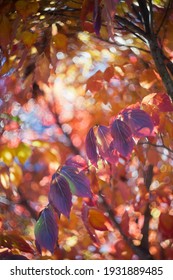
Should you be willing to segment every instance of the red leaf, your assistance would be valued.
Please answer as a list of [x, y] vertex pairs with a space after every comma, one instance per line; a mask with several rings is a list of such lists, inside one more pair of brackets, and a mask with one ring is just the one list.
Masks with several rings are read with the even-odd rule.
[[93, 228], [90, 224], [88, 220], [89, 209], [91, 209], [86, 205], [88, 204], [84, 203], [82, 209], [82, 219], [85, 226], [87, 230], [89, 235], [96, 246], [98, 246], [100, 243], [98, 238], [96, 234], [94, 229]]
[[164, 239], [173, 238], [173, 216], [172, 216], [167, 213], [161, 213], [159, 217], [159, 230], [161, 233]]
[[33, 251], [31, 247], [29, 245], [25, 240], [24, 238], [19, 235], [19, 233], [13, 232], [3, 232], [5, 233], [0, 233], [0, 246], [6, 247], [10, 249], [17, 249], [21, 251], [29, 253], [33, 253]]
[[115, 73], [115, 70], [113, 66], [111, 66], [107, 68], [104, 72], [103, 76], [104, 80], [106, 80], [108, 83], [110, 80], [114, 75]]
[[173, 105], [171, 101], [169, 96], [165, 93], [152, 93], [143, 98], [142, 103], [142, 104], [147, 105], [151, 105], [155, 107], [156, 106], [160, 112], [172, 112], [173, 110]]
[[92, 76], [88, 79], [86, 87], [86, 90], [90, 90], [93, 93], [95, 93], [103, 89], [103, 74], [100, 70], [98, 71]]

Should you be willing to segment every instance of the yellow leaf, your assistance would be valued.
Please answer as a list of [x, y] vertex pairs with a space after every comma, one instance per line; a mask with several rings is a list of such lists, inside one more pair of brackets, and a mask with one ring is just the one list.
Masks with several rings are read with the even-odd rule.
[[20, 143], [16, 150], [16, 155], [21, 163], [24, 164], [29, 157], [30, 157], [32, 152], [30, 147], [24, 143]]
[[24, 31], [23, 33], [22, 31], [21, 38], [24, 44], [28, 47], [34, 46], [32, 45], [35, 43], [37, 38], [37, 34], [35, 33], [33, 33], [29, 31]]
[[0, 152], [0, 160], [4, 162], [5, 164], [9, 166], [13, 161], [14, 152], [13, 150], [6, 147], [4, 147]]
[[22, 170], [20, 166], [14, 162], [13, 164], [14, 165], [10, 167], [10, 180], [15, 186], [19, 186], [19, 184], [20, 184], [22, 180], [23, 174]]

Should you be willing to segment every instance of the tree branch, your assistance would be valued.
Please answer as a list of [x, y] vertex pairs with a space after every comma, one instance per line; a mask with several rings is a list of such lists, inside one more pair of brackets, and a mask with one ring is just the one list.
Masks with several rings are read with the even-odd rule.
[[[149, 252], [149, 223], [151, 218], [150, 209], [150, 196], [149, 198], [144, 215], [144, 224], [142, 229], [141, 232], [143, 236], [142, 240], [141, 241], [141, 248], [146, 248]], [[153, 165], [150, 164], [144, 172], [144, 182], [146, 186], [148, 192], [149, 192], [150, 186], [152, 182], [153, 176]]]
[[128, 245], [139, 258], [143, 260], [151, 260], [153, 259], [151, 255], [147, 249], [140, 246], [136, 246], [134, 245], [132, 240], [125, 235], [122, 230], [120, 224], [116, 221], [114, 212], [110, 207], [100, 190], [99, 195], [102, 205], [105, 209], [105, 210], [109, 215], [109, 217], [115, 227], [119, 232], [125, 241]]

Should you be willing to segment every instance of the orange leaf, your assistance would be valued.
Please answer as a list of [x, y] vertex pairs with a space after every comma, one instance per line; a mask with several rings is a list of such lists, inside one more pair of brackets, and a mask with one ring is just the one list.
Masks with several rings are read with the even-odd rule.
[[68, 41], [68, 38], [66, 37], [67, 36], [61, 33], [58, 33], [52, 37], [53, 41], [53, 43], [56, 49], [59, 50], [66, 50]]
[[157, 78], [155, 72], [151, 69], [145, 69], [141, 75], [140, 74], [139, 82], [142, 87], [146, 89], [150, 89], [155, 83], [157, 80]]
[[33, 33], [29, 31], [24, 31], [23, 33], [22, 31], [21, 38], [22, 40], [25, 45], [30, 48], [36, 41], [37, 38], [37, 34], [35, 33]]
[[90, 209], [89, 208], [89, 213], [88, 218], [89, 222], [94, 229], [102, 231], [108, 230], [108, 224], [110, 224], [109, 220], [108, 219], [104, 214], [104, 213], [97, 209], [92, 209], [94, 208]]

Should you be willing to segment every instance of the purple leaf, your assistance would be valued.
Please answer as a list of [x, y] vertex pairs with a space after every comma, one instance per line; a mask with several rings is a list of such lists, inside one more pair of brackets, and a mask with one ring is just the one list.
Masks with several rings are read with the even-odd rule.
[[116, 163], [118, 159], [117, 154], [113, 152], [113, 150], [110, 145], [113, 140], [112, 136], [111, 135], [110, 128], [105, 126], [102, 126], [102, 125], [98, 127], [97, 135], [98, 145], [99, 152], [102, 157], [102, 158], [110, 163]]
[[111, 125], [111, 132], [113, 139], [112, 145], [114, 149], [118, 149], [117, 150], [122, 156], [126, 157], [132, 152], [134, 145], [134, 141], [132, 138], [132, 133], [129, 127], [125, 122], [118, 119], [115, 119]]
[[93, 128], [91, 128], [88, 133], [87, 135], [85, 145], [86, 143], [86, 152], [87, 156], [92, 164], [96, 167], [97, 167], [98, 156], [96, 146], [96, 138], [94, 134]]
[[35, 230], [34, 230], [36, 241], [37, 247], [40, 248], [40, 251], [44, 248], [48, 250], [53, 254], [55, 246], [57, 241], [58, 233], [58, 229], [56, 220], [54, 215], [50, 208], [47, 207], [42, 211], [38, 220], [35, 226]]
[[147, 136], [151, 136], [153, 131], [154, 126], [151, 118], [145, 111], [138, 109], [125, 109], [122, 113], [123, 118], [130, 128], [134, 136], [139, 137]]
[[70, 213], [72, 204], [72, 195], [70, 190], [69, 185], [66, 179], [58, 174], [56, 174], [52, 180], [52, 182], [50, 188], [49, 197], [49, 201], [58, 213], [62, 213], [63, 214], [67, 217], [69, 218]]
[[92, 197], [92, 194], [90, 188], [90, 183], [84, 172], [82, 171], [79, 172], [75, 167], [65, 166], [63, 166], [60, 171], [60, 175], [64, 176], [67, 181], [68, 181], [70, 189], [72, 193], [73, 194], [80, 197]]

